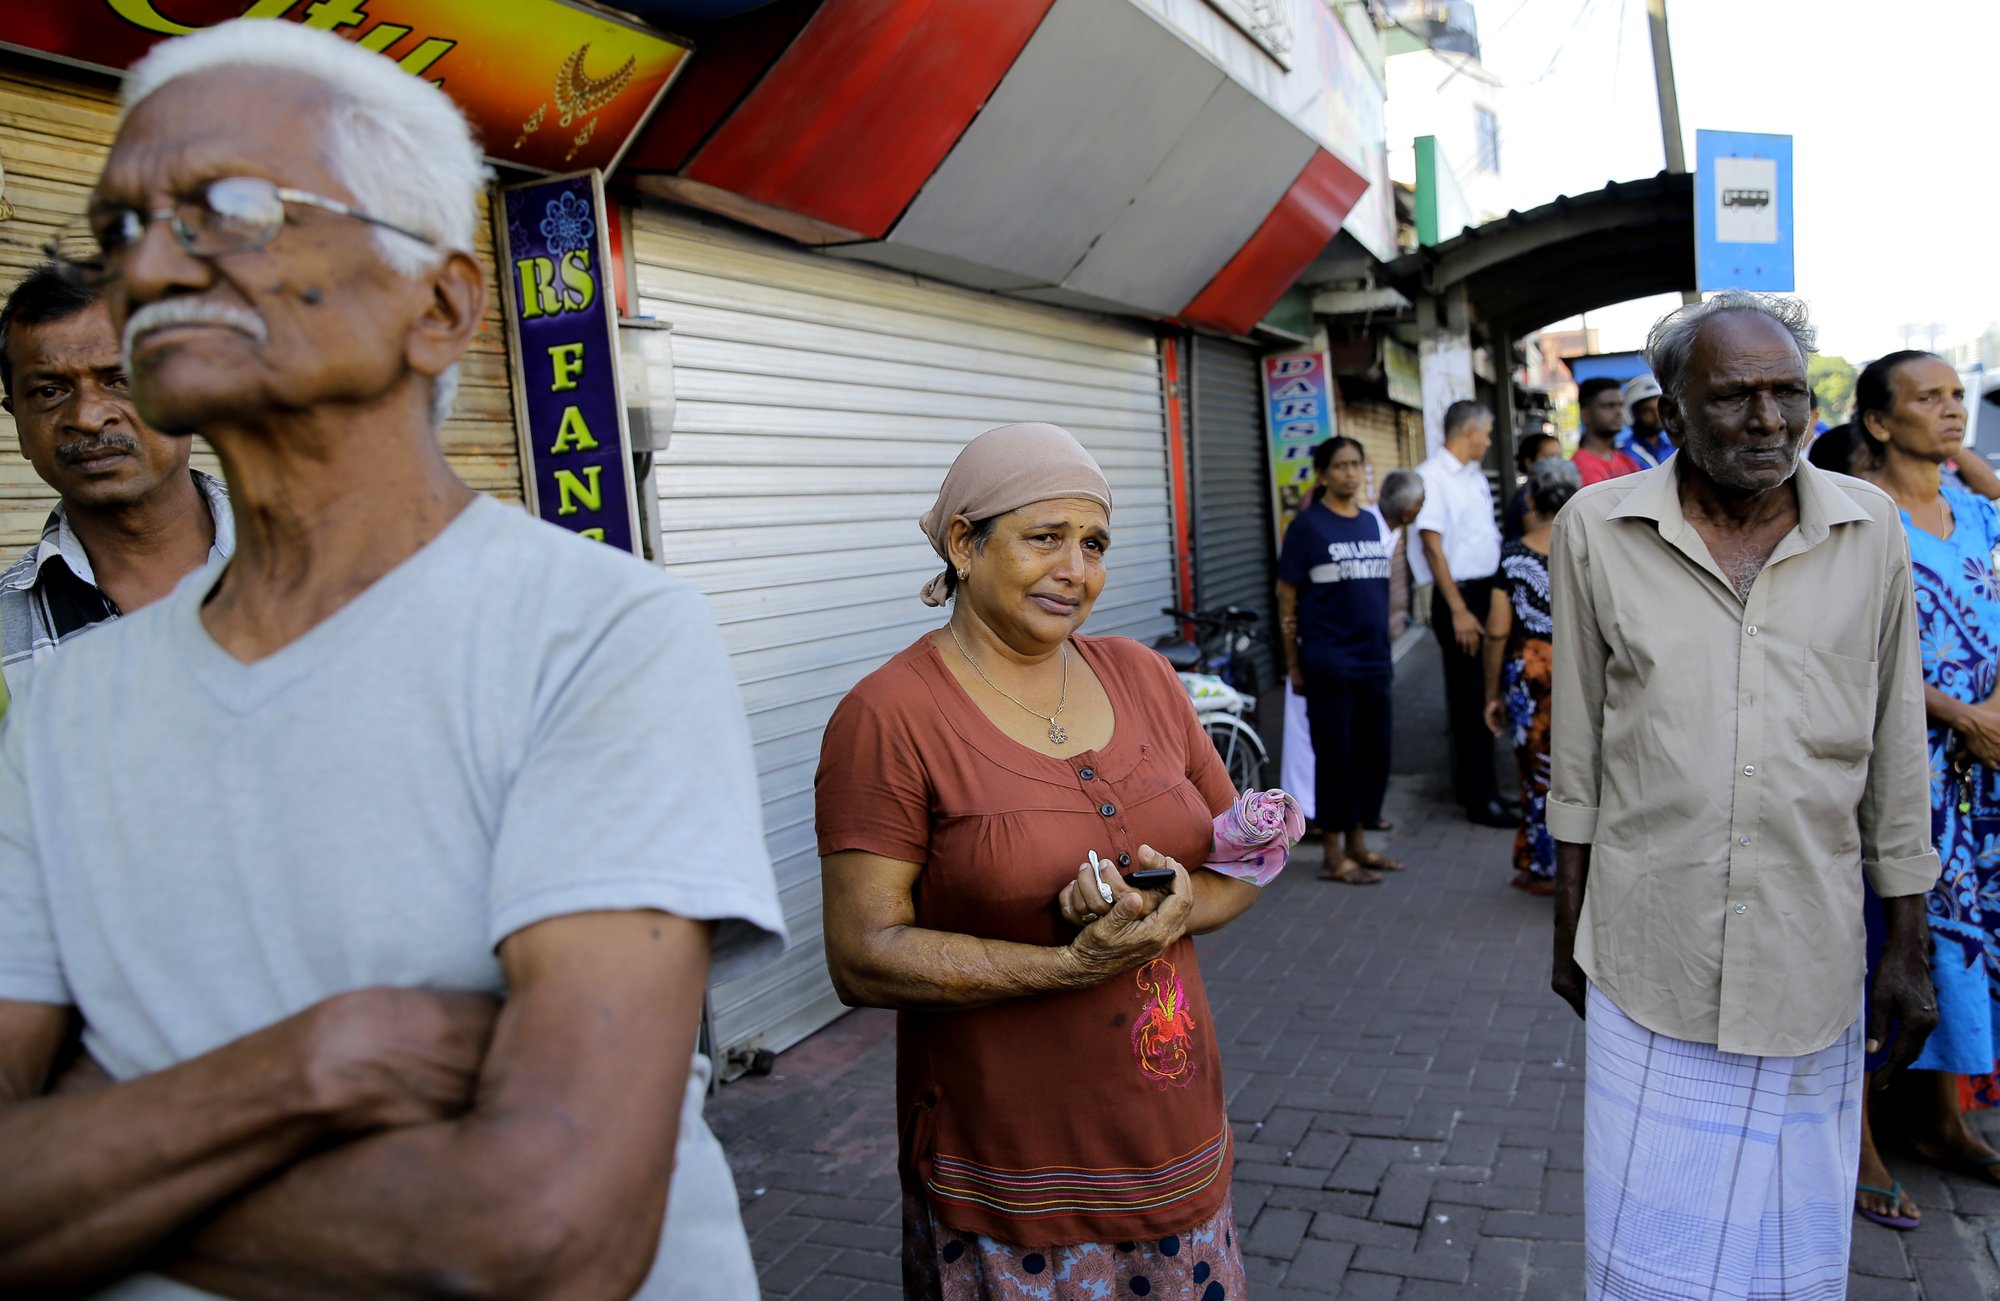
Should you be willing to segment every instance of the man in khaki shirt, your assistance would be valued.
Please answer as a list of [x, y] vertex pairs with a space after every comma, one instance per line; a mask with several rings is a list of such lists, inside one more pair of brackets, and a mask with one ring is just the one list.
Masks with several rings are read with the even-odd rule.
[[1661, 419], [1685, 452], [1659, 468], [1584, 489], [1557, 519], [1551, 554], [1555, 662], [1549, 830], [1559, 843], [1554, 988], [1586, 1017], [1589, 1079], [1585, 1136], [1587, 1293], [1592, 1297], [1843, 1296], [1859, 1144], [1864, 964], [1863, 876], [1884, 899], [1890, 932], [1867, 1030], [1871, 1052], [1899, 1019], [1889, 1067], [1912, 1061], [1936, 1019], [1928, 976], [1924, 897], [1939, 873], [1931, 843], [1922, 683], [1906, 543], [1892, 502], [1876, 488], [1805, 464], [1811, 329], [1798, 302], [1733, 292], [1671, 314], [1653, 327], [1646, 356], [1663, 389]]

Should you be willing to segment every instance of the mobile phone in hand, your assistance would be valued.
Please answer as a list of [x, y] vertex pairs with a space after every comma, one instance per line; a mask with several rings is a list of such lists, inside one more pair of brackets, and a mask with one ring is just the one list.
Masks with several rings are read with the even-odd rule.
[[1137, 869], [1125, 874], [1124, 878], [1129, 885], [1142, 889], [1164, 886], [1170, 886], [1174, 879], [1175, 873], [1171, 868]]

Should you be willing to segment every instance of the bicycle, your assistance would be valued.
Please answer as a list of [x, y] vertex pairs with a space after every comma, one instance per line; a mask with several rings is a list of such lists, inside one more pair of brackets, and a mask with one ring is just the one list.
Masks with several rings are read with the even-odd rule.
[[1232, 687], [1254, 698], [1262, 691], [1257, 663], [1249, 651], [1269, 639], [1255, 627], [1260, 617], [1255, 610], [1231, 604], [1219, 610], [1198, 612], [1164, 606], [1160, 612], [1195, 628], [1195, 640], [1191, 642], [1177, 636], [1161, 639], [1154, 646], [1182, 671], [1212, 673]]
[[[1212, 654], [1201, 645], [1176, 638], [1163, 639], [1154, 646], [1176, 669], [1205, 732], [1216, 747], [1233, 786], [1239, 792], [1265, 788], [1264, 774], [1269, 762], [1268, 750], [1247, 717], [1255, 714], [1256, 697], [1229, 680], [1231, 676], [1255, 686], [1255, 666], [1244, 653], [1257, 638], [1249, 631], [1257, 613], [1232, 606], [1219, 613], [1194, 613], [1169, 607], [1162, 611], [1180, 621], [1211, 630], [1210, 646], [1222, 635], [1220, 651]], [[1226, 672], [1207, 672], [1211, 666]]]

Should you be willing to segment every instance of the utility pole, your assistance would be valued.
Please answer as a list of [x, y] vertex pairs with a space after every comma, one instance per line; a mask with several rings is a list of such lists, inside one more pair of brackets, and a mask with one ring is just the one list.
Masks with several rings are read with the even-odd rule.
[[1666, 0], [1647, 0], [1647, 5], [1666, 170], [1675, 173], [1685, 173], [1687, 169], [1682, 141], [1675, 83], [1667, 21]]
[[[1688, 170], [1683, 146], [1666, 11], [1666, 0], [1647, 0], [1647, 5], [1666, 172], [1683, 174]], [[1687, 289], [1682, 295], [1684, 306], [1701, 302], [1700, 292]]]

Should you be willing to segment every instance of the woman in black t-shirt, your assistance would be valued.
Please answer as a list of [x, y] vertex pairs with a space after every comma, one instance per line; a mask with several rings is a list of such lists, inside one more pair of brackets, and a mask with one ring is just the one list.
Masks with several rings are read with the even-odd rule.
[[1316, 763], [1314, 812], [1324, 830], [1324, 878], [1348, 884], [1378, 884], [1381, 870], [1401, 870], [1402, 865], [1367, 847], [1364, 827], [1379, 820], [1389, 767], [1392, 666], [1389, 632], [1390, 536], [1381, 517], [1361, 504], [1365, 460], [1358, 441], [1337, 436], [1314, 447], [1313, 462], [1318, 478], [1313, 498], [1287, 528], [1281, 552], [1277, 592], [1283, 648], [1293, 689], [1305, 697]]

